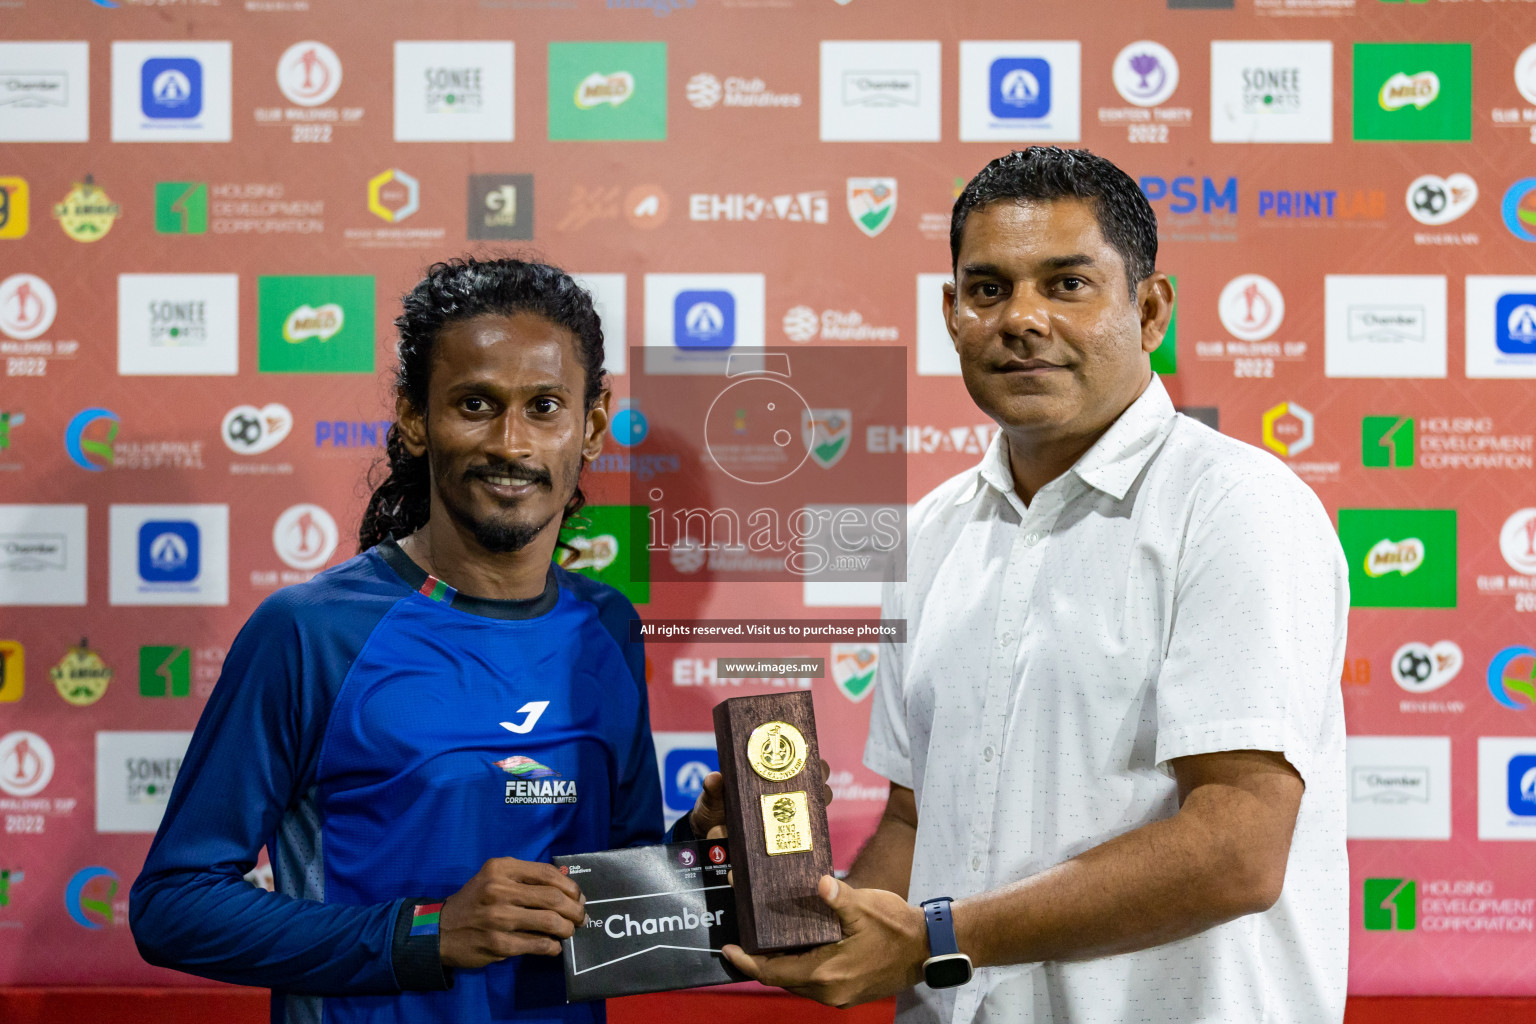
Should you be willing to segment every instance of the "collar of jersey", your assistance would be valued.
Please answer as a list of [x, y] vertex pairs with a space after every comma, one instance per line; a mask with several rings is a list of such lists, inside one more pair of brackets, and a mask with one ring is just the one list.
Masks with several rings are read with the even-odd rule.
[[[543, 592], [535, 598], [523, 599], [494, 599], [474, 597], [455, 591], [450, 603], [455, 610], [486, 617], [507, 620], [531, 619], [546, 614], [555, 607], [559, 596], [559, 587], [551, 564]], [[419, 591], [429, 578], [428, 574], [407, 555], [391, 537], [378, 544], [376, 550], [387, 565], [413, 590]]]

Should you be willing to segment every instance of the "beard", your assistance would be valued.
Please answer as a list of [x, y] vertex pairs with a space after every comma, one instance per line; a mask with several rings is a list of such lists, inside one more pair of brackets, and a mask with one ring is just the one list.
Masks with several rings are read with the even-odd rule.
[[[579, 450], [567, 465], [555, 467], [555, 472], [518, 463], [503, 463], [475, 467], [465, 472], [459, 481], [450, 481], [446, 472], [436, 478], [437, 491], [449, 516], [459, 525], [468, 528], [476, 543], [486, 551], [498, 554], [520, 551], [535, 539], [552, 521], [561, 516], [577, 490], [582, 463]], [[498, 510], [483, 518], [477, 517], [467, 504], [454, 501], [455, 483], [464, 485], [478, 476], [506, 475], [546, 488], [563, 499], [554, 511], [542, 516], [527, 507], [529, 501], [515, 507]]]

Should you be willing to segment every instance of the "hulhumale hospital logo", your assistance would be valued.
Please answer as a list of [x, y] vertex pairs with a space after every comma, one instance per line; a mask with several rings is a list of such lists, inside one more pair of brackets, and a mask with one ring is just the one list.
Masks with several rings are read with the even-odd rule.
[[1491, 660], [1487, 672], [1487, 682], [1491, 695], [1500, 704], [1513, 710], [1524, 710], [1536, 703], [1536, 648], [1521, 645], [1504, 648]]
[[1505, 193], [1501, 207], [1502, 218], [1507, 229], [1519, 240], [1536, 243], [1536, 178], [1525, 178], [1514, 183]]
[[66, 452], [75, 464], [90, 471], [102, 471], [113, 464], [114, 455], [112, 446], [118, 434], [119, 418], [113, 411], [102, 408], [88, 408], [76, 414], [70, 421], [66, 429], [65, 440]]
[[77, 924], [87, 929], [98, 930], [105, 924], [114, 924], [114, 912], [112, 902], [119, 889], [119, 879], [115, 872], [103, 866], [91, 866], [82, 869], [73, 876], [67, 885], [64, 896], [65, 907], [71, 919]]

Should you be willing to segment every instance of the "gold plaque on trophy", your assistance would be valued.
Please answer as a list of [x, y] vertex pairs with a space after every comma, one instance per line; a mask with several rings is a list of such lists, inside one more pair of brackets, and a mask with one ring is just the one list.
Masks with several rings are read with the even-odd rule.
[[806, 793], [802, 791], [766, 794], [761, 797], [766, 851], [770, 856], [810, 851], [814, 848]]
[[781, 721], [770, 721], [759, 726], [751, 733], [747, 746], [747, 754], [750, 765], [758, 775], [771, 781], [780, 782], [793, 778], [803, 769], [807, 754], [807, 744], [803, 735], [794, 725]]

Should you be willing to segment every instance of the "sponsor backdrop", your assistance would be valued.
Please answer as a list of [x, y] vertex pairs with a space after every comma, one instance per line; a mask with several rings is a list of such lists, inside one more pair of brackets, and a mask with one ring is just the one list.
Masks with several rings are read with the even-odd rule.
[[[908, 502], [976, 461], [996, 429], [968, 401], [939, 314], [950, 206], [959, 186], [991, 157], [1030, 141], [1090, 146], [1128, 168], [1160, 214], [1163, 267], [1178, 277], [1177, 328], [1152, 359], [1180, 408], [1273, 454], [1312, 486], [1334, 516], [1349, 560], [1354, 609], [1342, 690], [1350, 725], [1351, 987], [1356, 993], [1529, 994], [1536, 992], [1536, 597], [1536, 274], [1536, 27], [1520, 3], [1363, 0], [1184, 0], [1044, 5], [1036, 18], [1007, 0], [942, 4], [869, 0], [381, 0], [368, 13], [340, 0], [4, 0], [0, 104], [0, 984], [185, 984], [193, 979], [142, 964], [126, 927], [126, 897], [232, 637], [261, 599], [345, 558], [391, 416], [387, 383], [397, 302], [433, 258], [529, 246], [582, 276], [602, 307], [620, 411], [608, 452], [586, 477], [594, 534], [580, 546], [583, 570], [622, 581], [647, 618], [874, 617], [870, 584], [731, 583], [726, 562], [710, 586], [666, 581], [703, 564], [697, 550], [651, 574], [629, 486], [678, 471], [632, 389], [633, 344], [655, 349], [895, 347], [906, 370], [907, 408], [868, 422], [842, 408], [806, 425], [823, 471], [904, 452]], [[682, 813], [714, 763], [709, 708], [724, 696], [809, 687], [833, 766], [832, 843], [845, 867], [884, 806], [885, 783], [860, 765], [876, 650], [867, 644], [651, 644], [647, 672], [668, 814]], [[771, 679], [716, 660], [803, 657], [805, 676]]]

